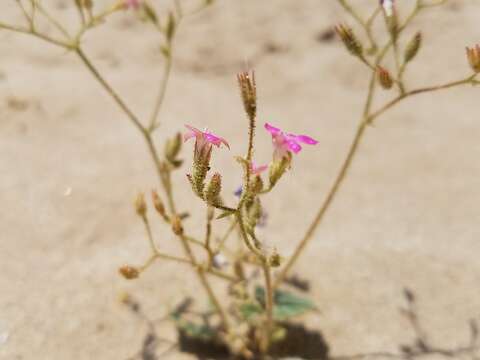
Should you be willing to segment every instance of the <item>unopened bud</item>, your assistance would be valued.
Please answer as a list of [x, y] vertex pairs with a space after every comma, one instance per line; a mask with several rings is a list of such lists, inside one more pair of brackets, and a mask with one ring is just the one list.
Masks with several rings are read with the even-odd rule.
[[363, 58], [363, 47], [355, 35], [352, 29], [348, 26], [343, 24], [338, 24], [340, 25], [335, 26], [335, 30], [349, 52], [353, 55], [358, 57]]
[[181, 220], [178, 216], [174, 216], [171, 222], [172, 228], [172, 230], [175, 235], [182, 236], [184, 231], [181, 221]]
[[272, 164], [269, 169], [269, 177], [270, 187], [272, 188], [284, 174], [290, 165], [291, 159], [291, 153], [286, 153], [288, 154], [284, 156], [280, 159], [276, 159]]
[[393, 84], [393, 80], [389, 72], [384, 68], [380, 66], [377, 66], [377, 75], [378, 81], [382, 87], [382, 88], [387, 89], [387, 90], [392, 88]]
[[269, 256], [268, 261], [269, 265], [272, 267], [278, 267], [281, 265], [282, 259], [282, 258], [278, 253], [276, 249], [274, 249], [272, 254]]
[[480, 73], [480, 45], [476, 44], [475, 47], [471, 48], [467, 47], [466, 49], [467, 57], [469, 63], [472, 69], [475, 73]]
[[171, 42], [175, 33], [176, 27], [176, 20], [172, 12], [169, 12], [166, 29], [165, 30], [165, 35], [167, 39], [168, 42]]
[[142, 4], [144, 15], [146, 19], [154, 24], [159, 25], [158, 18], [158, 17], [153, 7], [151, 7], [148, 3], [144, 1]]
[[152, 201], [155, 208], [158, 213], [164, 218], [166, 217], [166, 213], [164, 204], [161, 199], [157, 191], [156, 190], [152, 190]]
[[404, 62], [406, 63], [412, 60], [417, 54], [420, 48], [422, 40], [422, 37], [421, 32], [417, 32], [407, 45], [405, 51], [404, 58]]
[[147, 207], [144, 194], [143, 192], [139, 192], [136, 197], [134, 202], [135, 210], [138, 215], [142, 217], [145, 217], [147, 211]]
[[221, 188], [221, 176], [219, 173], [215, 173], [212, 177], [205, 192], [205, 199], [209, 205], [216, 205], [220, 203], [219, 194], [220, 196]]
[[256, 90], [255, 75], [253, 70], [250, 75], [248, 72], [244, 72], [237, 74], [237, 77], [244, 106], [246, 112], [249, 118], [250, 119], [254, 119], [256, 115], [256, 110], [257, 106], [256, 103], [257, 99], [256, 94]]
[[165, 147], [165, 154], [166, 158], [169, 162], [171, 164], [175, 167], [179, 167], [182, 163], [182, 161], [177, 159], [177, 157], [181, 149], [182, 143], [182, 134], [178, 133], [172, 138], [167, 140]]
[[130, 280], [138, 278], [140, 274], [140, 270], [135, 267], [128, 265], [126, 265], [119, 268], [119, 270], [120, 274], [126, 279]]
[[254, 177], [254, 178], [251, 185], [252, 192], [256, 194], [260, 193], [263, 189], [264, 186], [262, 178], [258, 175]]

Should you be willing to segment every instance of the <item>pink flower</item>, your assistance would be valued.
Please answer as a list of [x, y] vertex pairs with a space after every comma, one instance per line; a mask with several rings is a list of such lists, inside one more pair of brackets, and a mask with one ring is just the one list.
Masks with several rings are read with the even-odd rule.
[[315, 139], [305, 135], [298, 135], [287, 133], [285, 133], [280, 129], [273, 126], [268, 123], [265, 123], [265, 129], [271, 134], [274, 147], [274, 159], [280, 159], [285, 156], [286, 156], [288, 152], [292, 152], [296, 154], [301, 151], [302, 147], [299, 143], [314, 145], [318, 143]]
[[130, 9], [138, 10], [140, 8], [141, 4], [141, 0], [124, 0], [124, 4], [125, 8]]
[[223, 144], [229, 149], [229, 145], [226, 140], [213, 134], [206, 130], [202, 131], [194, 127], [189, 125], [185, 125], [185, 127], [190, 130], [184, 134], [184, 142], [192, 138], [196, 138], [195, 144], [194, 161], [198, 161], [203, 160], [207, 162], [209, 161], [212, 147], [212, 145], [219, 147]]
[[252, 163], [250, 165], [250, 170], [252, 175], [258, 175], [263, 172], [268, 168], [268, 165], [263, 165], [257, 166], [252, 160]]

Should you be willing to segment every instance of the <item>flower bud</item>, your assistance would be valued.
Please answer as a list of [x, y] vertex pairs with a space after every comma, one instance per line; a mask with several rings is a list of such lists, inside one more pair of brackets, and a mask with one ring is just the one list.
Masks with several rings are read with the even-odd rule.
[[166, 212], [164, 204], [161, 199], [157, 191], [156, 190], [152, 190], [152, 201], [154, 206], [156, 210], [162, 217], [163, 218], [167, 218]]
[[126, 279], [130, 280], [138, 278], [140, 274], [140, 270], [135, 267], [129, 265], [125, 265], [119, 268], [119, 270], [120, 274]]
[[147, 206], [145, 200], [144, 194], [143, 192], [139, 192], [136, 197], [134, 202], [135, 210], [138, 215], [145, 218], [147, 210]]
[[422, 40], [422, 37], [421, 32], [417, 32], [407, 45], [405, 51], [404, 58], [404, 62], [406, 63], [412, 60], [417, 54], [420, 48]]
[[340, 24], [335, 26], [335, 30], [349, 52], [353, 55], [358, 57], [363, 58], [363, 47], [353, 32], [351, 28], [344, 24]]
[[221, 191], [221, 176], [219, 173], [215, 173], [212, 177], [205, 192], [205, 200], [206, 200], [208, 204], [213, 206], [221, 203], [219, 196]]
[[182, 160], [178, 160], [177, 157], [181, 149], [182, 143], [182, 134], [178, 133], [172, 138], [167, 140], [165, 147], [165, 156], [169, 163], [175, 167], [179, 167], [182, 163]]
[[178, 236], [182, 236], [184, 231], [180, 218], [178, 216], [174, 216], [171, 222], [172, 228], [173, 233]]
[[261, 176], [258, 175], [253, 178], [251, 185], [252, 192], [256, 194], [260, 193], [263, 189], [264, 185]]
[[256, 90], [255, 75], [252, 70], [251, 75], [248, 72], [244, 72], [237, 74], [238, 81], [245, 110], [249, 118], [250, 119], [254, 119], [256, 115], [256, 110], [257, 106], [256, 103], [257, 99], [256, 94]]
[[467, 47], [466, 49], [467, 57], [469, 63], [472, 69], [475, 73], [480, 73], [480, 45], [477, 44], [475, 47], [471, 48]]
[[177, 24], [176, 25], [176, 20], [172, 12], [169, 12], [167, 24], [165, 31], [165, 35], [166, 37], [168, 42], [171, 42], [175, 33], [176, 28]]
[[377, 77], [378, 81], [382, 87], [383, 88], [387, 90], [392, 88], [393, 84], [393, 80], [389, 72], [384, 68], [380, 66], [377, 66]]
[[284, 156], [280, 159], [275, 160], [272, 164], [269, 169], [269, 176], [270, 188], [271, 188], [276, 185], [276, 184], [286, 171], [290, 165], [291, 161], [291, 153], [286, 153], [288, 154]]
[[276, 249], [274, 249], [272, 254], [269, 256], [268, 261], [269, 265], [272, 267], [278, 267], [281, 265], [282, 259], [282, 258], [278, 253]]

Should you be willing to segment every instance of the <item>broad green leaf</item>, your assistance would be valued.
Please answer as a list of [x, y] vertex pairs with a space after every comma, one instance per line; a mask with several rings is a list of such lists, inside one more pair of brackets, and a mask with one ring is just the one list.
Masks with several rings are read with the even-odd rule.
[[253, 302], [249, 302], [240, 305], [239, 310], [243, 318], [247, 320], [251, 320], [255, 317], [262, 314], [264, 310], [260, 304]]
[[181, 320], [177, 322], [177, 327], [185, 332], [189, 337], [205, 340], [212, 340], [215, 336], [215, 332], [212, 328], [205, 324], [198, 324], [191, 321]]
[[[286, 320], [292, 317], [298, 316], [310, 311], [317, 309], [311, 300], [297, 296], [298, 295], [282, 290], [277, 290], [274, 295], [274, 306], [273, 313], [275, 320]], [[255, 290], [255, 297], [262, 305], [265, 304], [265, 291], [263, 287], [258, 286]]]

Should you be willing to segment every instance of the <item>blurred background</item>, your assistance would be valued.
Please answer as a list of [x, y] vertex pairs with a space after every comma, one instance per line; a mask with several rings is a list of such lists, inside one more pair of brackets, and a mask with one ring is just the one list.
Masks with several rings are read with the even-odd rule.
[[[132, 283], [118, 276], [117, 268], [124, 263], [143, 263], [149, 251], [142, 224], [133, 211], [132, 200], [138, 190], [148, 191], [157, 185], [155, 171], [140, 135], [74, 55], [28, 36], [0, 30], [0, 266], [0, 359], [129, 359], [140, 350], [149, 330], [145, 321], [128, 311], [119, 299], [126, 291], [138, 301], [149, 319], [161, 318], [185, 296], [199, 292], [195, 277], [186, 269], [170, 263], [159, 263]], [[449, 348], [462, 345], [469, 337], [468, 320], [480, 318], [479, 281], [480, 146], [479, 89], [468, 86], [408, 99], [386, 114], [367, 133], [349, 176], [295, 271], [311, 283], [311, 294], [321, 311], [304, 319], [308, 327], [322, 332], [333, 355], [394, 350], [413, 338], [410, 326], [399, 310], [404, 304], [403, 289], [407, 286], [417, 297], [420, 315], [432, 342]], [[284, 256], [289, 256], [320, 205], [339, 168], [359, 122], [369, 77], [366, 67], [348, 54], [331, 29], [339, 21], [355, 24], [334, 0], [307, 0], [243, 1], [219, 0], [207, 10], [185, 19], [176, 37], [173, 72], [160, 117], [161, 126], [155, 136], [159, 144], [189, 124], [202, 128], [206, 127], [230, 141], [231, 150], [215, 151], [213, 165], [223, 173], [226, 198], [231, 201], [242, 177], [233, 156], [245, 153], [247, 126], [234, 74], [251, 66], [256, 70], [259, 99], [256, 157], [258, 164], [271, 161], [271, 139], [261, 126], [268, 121], [290, 132], [307, 134], [319, 140], [319, 146], [306, 148], [294, 160], [293, 167], [266, 201], [269, 214], [268, 225], [260, 234]], [[117, 13], [104, 25], [85, 35], [84, 48], [96, 65], [140, 117], [149, 117], [161, 78], [162, 60], [159, 35], [130, 11]], [[479, 0], [451, 0], [444, 6], [423, 12], [406, 32], [405, 39], [422, 29], [425, 43], [404, 77], [409, 88], [459, 80], [469, 74], [464, 48], [480, 41]], [[182, 154], [187, 165], [174, 175], [179, 208], [195, 213], [203, 207], [192, 195], [184, 176], [190, 163], [192, 144], [187, 142]], [[44, 0], [44, 4], [71, 30], [78, 26], [73, 0]], [[179, 249], [168, 228], [157, 222], [154, 235], [160, 247], [175, 254]], [[0, 21], [21, 25], [24, 21], [14, 0], [3, 0]], [[185, 222], [191, 233], [203, 234], [203, 212]], [[160, 322], [157, 328], [161, 337], [174, 342], [176, 334], [172, 323]], [[378, 2], [370, 0], [351, 0], [361, 14], [368, 15]], [[414, 1], [397, 1], [401, 18], [407, 15]], [[160, 359], [191, 359], [190, 355], [172, 352]], [[386, 39], [381, 21], [375, 29], [381, 42]], [[374, 109], [393, 94], [380, 94]], [[170, 2], [157, 0], [158, 9], [171, 7]], [[45, 25], [42, 30], [52, 34], [54, 29]], [[108, 2], [94, 1], [100, 8]]]

